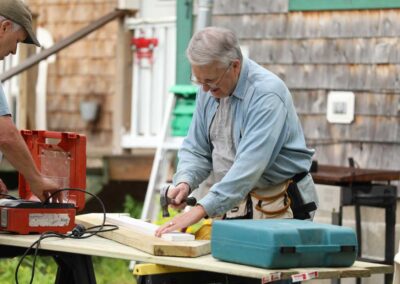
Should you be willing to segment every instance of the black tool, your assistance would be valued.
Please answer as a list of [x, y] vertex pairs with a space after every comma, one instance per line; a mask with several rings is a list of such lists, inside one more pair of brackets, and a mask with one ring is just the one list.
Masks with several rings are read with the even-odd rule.
[[[168, 194], [169, 185], [164, 185], [160, 192], [160, 205], [162, 209], [162, 213], [163, 217], [169, 217], [170, 215], [168, 211], [168, 205], [171, 204], [175, 204], [174, 199], [169, 198], [167, 194]], [[185, 201], [187, 205], [191, 206], [195, 206], [197, 203], [197, 202], [196, 198], [192, 197], [188, 197]]]

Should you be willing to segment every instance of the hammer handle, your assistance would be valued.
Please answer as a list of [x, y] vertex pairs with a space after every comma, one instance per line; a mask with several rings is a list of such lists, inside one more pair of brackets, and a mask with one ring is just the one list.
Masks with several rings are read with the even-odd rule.
[[197, 203], [197, 201], [195, 197], [188, 197], [186, 200], [187, 205], [191, 206], [195, 206]]

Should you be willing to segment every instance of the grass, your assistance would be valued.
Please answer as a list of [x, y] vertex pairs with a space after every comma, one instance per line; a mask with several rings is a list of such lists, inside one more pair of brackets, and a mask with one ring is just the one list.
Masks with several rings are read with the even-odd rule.
[[[96, 278], [98, 284], [135, 284], [136, 282], [132, 274], [128, 269], [129, 261], [123, 260], [100, 257], [92, 257]], [[33, 283], [38, 284], [54, 284], [57, 270], [57, 266], [54, 260], [50, 257], [37, 257], [34, 279]], [[11, 259], [0, 259], [0, 283], [15, 283], [15, 271], [20, 257], [18, 257]], [[18, 275], [18, 281], [22, 284], [29, 283], [31, 275], [31, 267], [33, 258], [29, 256], [20, 267]]]

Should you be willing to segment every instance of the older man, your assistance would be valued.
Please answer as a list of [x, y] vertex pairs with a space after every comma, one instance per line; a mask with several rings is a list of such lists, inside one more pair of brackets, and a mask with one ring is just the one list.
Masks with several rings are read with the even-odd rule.
[[[0, 84], [0, 150], [11, 164], [21, 173], [22, 173], [29, 184], [32, 192], [41, 199], [44, 199], [43, 191], [57, 189], [58, 185], [42, 176], [36, 166], [22, 137], [13, 123], [9, 109], [4, 94], [3, 89]], [[16, 54], [17, 46], [20, 43], [34, 44], [40, 46], [38, 41], [32, 28], [32, 16], [30, 11], [26, 5], [20, 0], [0, 0], [0, 58], [1, 60], [10, 54]], [[4, 193], [8, 190], [2, 182], [0, 184], [0, 192]]]
[[197, 96], [196, 108], [189, 132], [179, 152], [179, 161], [177, 171], [174, 177], [174, 186], [168, 192], [168, 197], [174, 200], [175, 207], [184, 207], [187, 196], [212, 172], [216, 181], [207, 194], [188, 212], [178, 215], [170, 222], [160, 227], [156, 236], [197, 223], [203, 217], [223, 216], [228, 219], [239, 218], [292, 218], [307, 219], [312, 218], [317, 202], [315, 187], [309, 171], [314, 151], [306, 147], [304, 135], [289, 91], [282, 80], [250, 59], [243, 58], [238, 41], [234, 33], [224, 28], [208, 27], [194, 34], [187, 49], [187, 55], [192, 67], [192, 81], [200, 86]]

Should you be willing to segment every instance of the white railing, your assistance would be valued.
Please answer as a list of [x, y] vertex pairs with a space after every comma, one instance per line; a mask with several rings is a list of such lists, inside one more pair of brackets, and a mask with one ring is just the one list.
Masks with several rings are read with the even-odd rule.
[[146, 58], [138, 59], [135, 51], [133, 64], [132, 93], [131, 116], [131, 127], [122, 138], [122, 148], [157, 148], [165, 114], [167, 98], [172, 95], [168, 90], [174, 85], [175, 81], [176, 47], [176, 22], [175, 18], [165, 18], [167, 19], [149, 20], [137, 20], [133, 19], [126, 22], [128, 28], [134, 31], [135, 37], [156, 38], [159, 44], [153, 49], [152, 61]]

